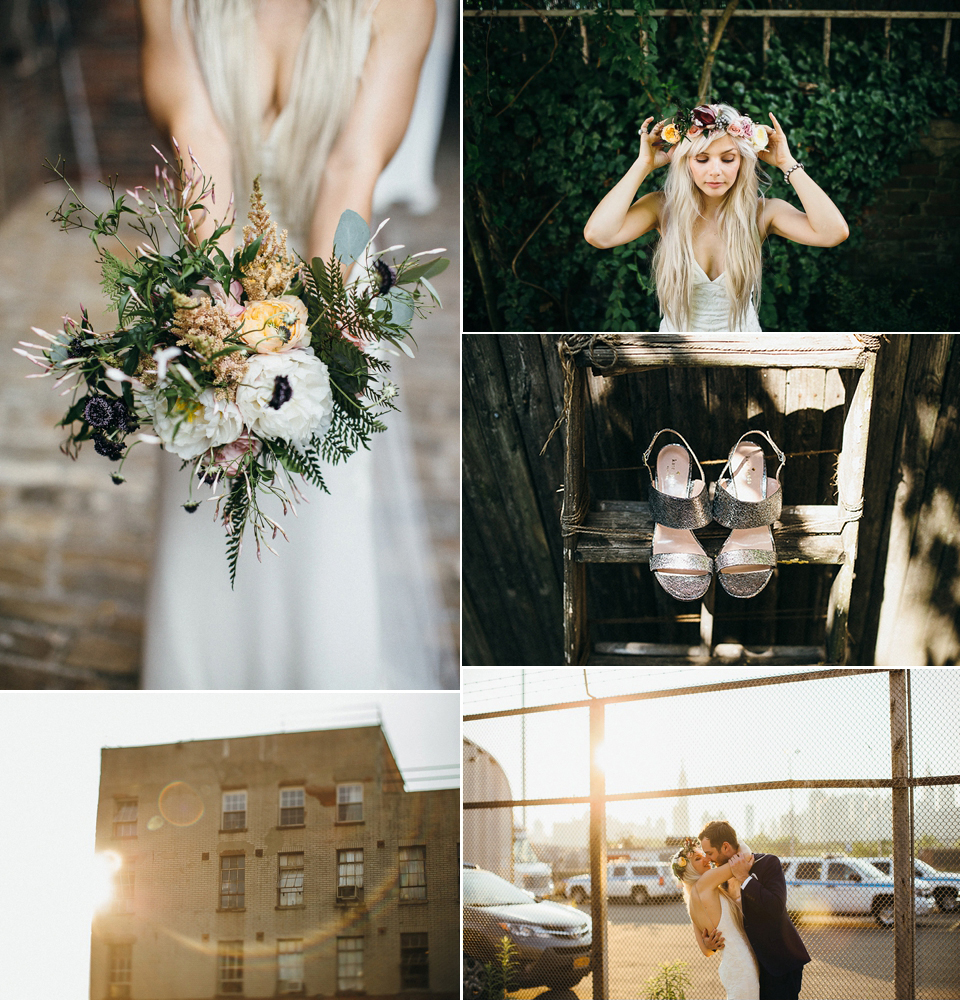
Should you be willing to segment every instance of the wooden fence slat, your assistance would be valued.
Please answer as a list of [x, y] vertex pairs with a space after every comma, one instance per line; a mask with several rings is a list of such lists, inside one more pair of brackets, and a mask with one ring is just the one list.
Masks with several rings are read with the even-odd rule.
[[825, 67], [829, 68], [830, 45], [831, 35], [831, 17], [825, 17], [823, 27], [823, 62]]

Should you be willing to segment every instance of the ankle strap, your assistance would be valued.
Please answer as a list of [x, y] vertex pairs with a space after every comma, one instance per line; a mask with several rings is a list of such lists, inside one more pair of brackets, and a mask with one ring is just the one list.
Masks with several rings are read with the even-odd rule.
[[772, 478], [779, 483], [779, 475], [786, 463], [786, 456], [774, 441], [768, 432], [759, 429], [755, 429], [744, 433], [730, 450], [728, 454], [728, 459], [717, 480], [723, 480], [726, 474], [730, 472], [730, 457], [741, 442], [746, 438], [752, 435], [759, 435], [766, 439], [774, 451], [779, 461], [779, 465], [775, 474]]
[[695, 462], [700, 474], [700, 480], [704, 482], [706, 487], [706, 477], [695, 453], [687, 441], [679, 432], [669, 428], [663, 428], [657, 431], [643, 455], [643, 460], [648, 472], [652, 484], [656, 483], [656, 475], [649, 462], [650, 455], [657, 440], [663, 433], [669, 433], [674, 435], [679, 438]]

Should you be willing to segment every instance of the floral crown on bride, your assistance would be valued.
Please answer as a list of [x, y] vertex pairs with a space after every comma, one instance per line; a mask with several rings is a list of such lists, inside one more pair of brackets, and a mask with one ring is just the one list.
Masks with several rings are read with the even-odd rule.
[[692, 838], [684, 838], [684, 846], [679, 849], [671, 860], [671, 866], [673, 873], [677, 879], [683, 880], [684, 876], [684, 870], [688, 865], [688, 854], [696, 848], [696, 841]]
[[758, 151], [765, 149], [770, 139], [765, 128], [755, 123], [749, 116], [736, 112], [732, 114], [719, 105], [700, 105], [692, 109], [678, 108], [674, 115], [674, 122], [664, 127], [661, 133], [661, 138], [672, 145], [678, 144], [684, 139], [692, 140], [702, 134], [725, 133], [733, 137], [750, 140]]

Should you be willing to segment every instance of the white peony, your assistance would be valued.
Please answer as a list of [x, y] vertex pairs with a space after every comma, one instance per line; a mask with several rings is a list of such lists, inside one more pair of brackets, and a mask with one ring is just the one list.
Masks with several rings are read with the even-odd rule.
[[309, 350], [295, 350], [284, 353], [256, 354], [249, 359], [243, 383], [238, 387], [236, 401], [245, 425], [262, 438], [279, 438], [298, 446], [306, 445], [314, 434], [322, 438], [328, 430], [332, 416], [333, 403], [327, 366]]
[[230, 443], [239, 437], [243, 429], [243, 422], [240, 411], [235, 404], [216, 399], [212, 389], [205, 389], [196, 403], [179, 399], [170, 405], [164, 397], [157, 395], [146, 407], [153, 412], [154, 429], [166, 449], [186, 460], [195, 458], [211, 448]]

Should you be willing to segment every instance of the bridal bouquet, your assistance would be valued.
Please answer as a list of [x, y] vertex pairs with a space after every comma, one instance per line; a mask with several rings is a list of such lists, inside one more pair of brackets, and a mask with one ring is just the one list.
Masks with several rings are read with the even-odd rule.
[[[54, 376], [72, 398], [60, 425], [70, 429], [62, 450], [75, 459], [83, 442], [91, 440], [97, 453], [118, 464], [111, 478], [122, 484], [122, 465], [131, 447], [140, 442], [159, 444], [193, 470], [183, 508], [195, 512], [194, 484], [212, 486], [209, 498], [225, 529], [230, 577], [233, 585], [245, 529], [252, 529], [258, 553], [284, 528], [264, 511], [260, 501], [269, 494], [279, 498], [284, 513], [303, 496], [296, 482], [303, 479], [325, 490], [322, 464], [343, 461], [387, 428], [381, 418], [396, 405], [397, 387], [387, 379], [387, 353], [409, 350], [411, 321], [439, 299], [429, 280], [447, 267], [447, 259], [417, 260], [438, 250], [406, 256], [399, 263], [383, 259], [399, 245], [374, 253], [369, 228], [358, 214], [349, 210], [340, 218], [331, 259], [304, 261], [287, 252], [286, 231], [277, 233], [256, 181], [241, 245], [228, 257], [215, 242], [232, 227], [232, 204], [209, 238], [198, 240], [196, 227], [214, 207], [214, 189], [191, 155], [189, 170], [178, 149], [174, 162], [157, 167], [155, 189], [137, 188], [117, 196], [115, 181], [107, 184], [113, 207], [99, 215], [86, 206], [66, 179], [59, 163], [50, 167], [67, 185], [68, 194], [53, 216], [63, 229], [88, 229], [99, 254], [104, 288], [116, 317], [116, 329], [97, 332], [84, 309], [54, 334], [32, 328], [45, 343], [16, 350], [44, 369], [33, 377]], [[162, 234], [172, 237], [175, 250], [164, 253]], [[125, 242], [128, 230], [142, 241], [132, 249]], [[115, 240], [113, 252], [101, 243]]]

